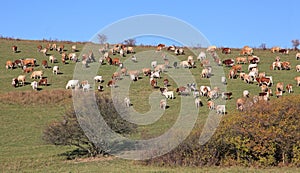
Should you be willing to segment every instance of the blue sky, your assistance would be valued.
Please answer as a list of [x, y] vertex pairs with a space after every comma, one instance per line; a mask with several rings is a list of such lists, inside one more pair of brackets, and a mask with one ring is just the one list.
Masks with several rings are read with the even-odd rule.
[[[291, 39], [300, 39], [299, 11], [300, 1], [296, 0], [278, 1], [280, 0], [258, 0], [246, 1], [238, 0], [216, 1], [164, 1], [160, 0], [142, 1], [121, 1], [117, 0], [109, 1], [99, 1], [95, 0], [75, 1], [64, 0], [38, 1], [39, 0], [25, 1], [6, 1], [2, 2], [0, 11], [1, 21], [0, 34], [3, 36], [26, 39], [52, 39], [78, 41], [89, 41], [96, 33], [110, 25], [122, 19], [137, 15], [150, 14], [159, 14], [174, 17], [189, 24], [198, 30], [208, 39], [210, 43], [218, 46], [241, 47], [245, 45], [258, 47], [261, 43], [265, 43], [267, 47], [278, 46], [285, 48], [292, 47]], [[144, 21], [139, 24], [142, 26]]]

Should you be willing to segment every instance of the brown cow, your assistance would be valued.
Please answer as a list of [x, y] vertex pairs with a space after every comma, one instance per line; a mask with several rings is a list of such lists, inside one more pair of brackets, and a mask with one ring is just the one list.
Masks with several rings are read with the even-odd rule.
[[281, 47], [275, 46], [271, 48], [271, 51], [272, 53], [279, 52], [280, 48]]
[[17, 53], [17, 46], [13, 45], [15, 46], [12, 46], [12, 51], [15, 53]]
[[240, 65], [233, 65], [231, 69], [236, 70], [234, 71], [241, 72], [242, 70], [242, 66]]
[[293, 90], [292, 86], [293, 88], [292, 84], [288, 84], [287, 86], [286, 84], [286, 89], [288, 93], [292, 93], [293, 91]]
[[164, 47], [165, 49], [165, 44], [158, 44], [156, 50], [159, 51], [161, 51]]
[[48, 84], [47, 78], [43, 78], [39, 80], [38, 85], [42, 85], [47, 86]]
[[34, 69], [33, 67], [28, 67], [24, 69], [23, 72], [25, 73], [29, 73], [35, 70]]
[[232, 79], [236, 78], [237, 72], [235, 69], [230, 69], [228, 76], [228, 79]]
[[222, 51], [223, 54], [230, 54], [231, 53], [231, 49], [229, 48], [223, 48]]
[[15, 63], [9, 60], [7, 61], [6, 62], [6, 69], [10, 69], [9, 68], [13, 69], [15, 65]]
[[143, 68], [142, 71], [145, 76], [150, 76], [151, 74], [151, 69], [149, 68]]
[[21, 62], [22, 66], [26, 66], [30, 65], [34, 67], [35, 65], [35, 59], [31, 59], [33, 58], [29, 59], [21, 60]]
[[290, 62], [285, 61], [281, 63], [282, 69], [285, 70], [290, 70], [291, 68], [291, 66]]
[[297, 84], [297, 86], [300, 86], [300, 76], [298, 76], [293, 79], [296, 80]]
[[285, 91], [283, 90], [284, 86], [283, 82], [278, 82], [276, 85], [276, 90], [277, 92], [281, 91]]
[[245, 64], [247, 63], [247, 58], [243, 57], [236, 57], [236, 63], [238, 64], [242, 64], [240, 63]]
[[48, 68], [48, 64], [47, 60], [42, 60], [42, 62], [41, 63], [43, 68]]
[[37, 51], [40, 52], [42, 49], [42, 45], [38, 45], [37, 47]]

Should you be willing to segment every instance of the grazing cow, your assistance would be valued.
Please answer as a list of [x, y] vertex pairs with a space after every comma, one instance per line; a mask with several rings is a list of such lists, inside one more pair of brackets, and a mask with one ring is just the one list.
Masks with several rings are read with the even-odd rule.
[[158, 71], [163, 72], [165, 71], [165, 65], [164, 64], [160, 64], [156, 66], [154, 70], [154, 71]]
[[43, 78], [39, 80], [38, 85], [42, 85], [47, 86], [48, 84], [47, 78]]
[[124, 101], [126, 107], [130, 107], [131, 105], [130, 99], [127, 97], [126, 98], [125, 96]]
[[49, 60], [51, 63], [55, 63], [57, 59], [52, 55], [50, 57], [49, 55]]
[[223, 48], [222, 51], [223, 54], [230, 54], [231, 53], [231, 49], [229, 48]]
[[217, 47], [213, 45], [211, 46], [209, 46], [206, 51], [208, 52], [212, 52], [216, 51]]
[[13, 78], [12, 81], [12, 83], [11, 83], [13, 87], [17, 87], [19, 83], [17, 78]]
[[166, 109], [167, 104], [167, 100], [166, 99], [162, 99], [160, 102], [160, 108], [164, 110]]
[[236, 70], [234, 71], [241, 72], [242, 70], [242, 66], [240, 65], [233, 65], [231, 69]]
[[115, 87], [116, 85], [116, 80], [112, 80], [108, 81], [108, 82], [106, 86], [109, 87]]
[[139, 78], [139, 74], [141, 73], [137, 70], [132, 70], [134, 71], [128, 71], [128, 73], [130, 77], [131, 80], [133, 81], [137, 81]]
[[246, 64], [247, 62], [247, 58], [243, 57], [237, 57], [236, 59], [236, 63], [239, 64]]
[[210, 100], [215, 99], [217, 99], [219, 96], [219, 90], [218, 89], [214, 89], [210, 91], [208, 91], [207, 96]]
[[236, 78], [237, 72], [236, 70], [232, 69], [229, 70], [228, 79], [232, 79]]
[[236, 109], [240, 111], [244, 111], [245, 107], [245, 101], [247, 101], [243, 98], [238, 98], [236, 102]]
[[248, 46], [244, 46], [241, 51], [240, 54], [241, 55], [253, 55], [253, 49]]
[[21, 60], [22, 67], [23, 66], [29, 66], [30, 65], [34, 67], [36, 62], [36, 60], [32, 58], [27, 58], [29, 59]]
[[134, 48], [130, 46], [131, 47], [127, 47], [126, 53], [129, 54], [130, 53], [131, 54], [135, 53]]
[[173, 45], [171, 46], [170, 46], [166, 49], [169, 51], [175, 51], [176, 47]]
[[191, 66], [189, 62], [187, 61], [181, 61], [180, 64], [181, 67], [186, 68], [190, 68]]
[[291, 68], [291, 66], [290, 62], [285, 61], [281, 63], [282, 69], [285, 70], [290, 70]]
[[71, 50], [72, 48], [72, 52], [76, 52], [77, 50], [77, 49], [76, 45], [72, 45]]
[[69, 53], [68, 55], [68, 59], [73, 61], [76, 62], [77, 62], [78, 59], [76, 53]]
[[142, 71], [145, 77], [146, 76], [150, 76], [151, 74], [151, 69], [149, 68], [143, 68]]
[[56, 48], [56, 52], [57, 50], [60, 54], [61, 53], [64, 51], [64, 45], [60, 45], [60, 46]]
[[248, 69], [248, 71], [250, 71], [254, 68], [257, 68], [257, 64], [249, 64]]
[[281, 49], [280, 48], [279, 53], [283, 54], [287, 54], [285, 55], [289, 54], [289, 50], [287, 49]]
[[20, 86], [21, 83], [23, 87], [24, 84], [25, 85], [26, 76], [24, 75], [19, 75], [17, 79]]
[[94, 79], [95, 82], [99, 82], [102, 83], [103, 81], [103, 77], [101, 76], [95, 76]]
[[271, 70], [276, 70], [274, 69], [281, 70], [282, 66], [281, 68], [282, 65], [281, 62], [275, 61], [275, 63], [274, 61], [270, 67]]
[[227, 85], [227, 81], [225, 76], [222, 76], [221, 79], [222, 84]]
[[13, 45], [15, 46], [12, 46], [12, 51], [15, 53], [17, 53], [17, 46]]
[[243, 97], [249, 98], [250, 93], [249, 92], [248, 90], [244, 90], [243, 93]]
[[208, 92], [212, 90], [211, 89], [209, 86], [200, 86], [200, 90], [199, 88], [200, 94], [202, 96], [207, 96]]
[[59, 67], [58, 66], [54, 66], [53, 69], [53, 74], [56, 74], [56, 76], [59, 72]]
[[90, 88], [90, 84], [84, 84], [86, 85], [82, 85], [82, 89], [84, 92], [88, 92]]
[[178, 88], [176, 88], [176, 92], [180, 94], [181, 95], [187, 95], [185, 96], [189, 95], [189, 91], [190, 93], [189, 89], [183, 86], [182, 86]]
[[195, 104], [196, 108], [198, 108], [202, 106], [203, 106], [203, 104], [200, 98], [196, 97], [198, 98], [195, 98]]
[[210, 110], [211, 110], [215, 109], [215, 105], [213, 101], [209, 101], [208, 100], [207, 105], [209, 109]]
[[114, 72], [112, 75], [112, 79], [117, 80], [121, 79], [120, 78], [120, 73], [118, 72]]
[[278, 82], [276, 85], [276, 91], [284, 91], [283, 88], [284, 90], [284, 86], [283, 82]]
[[165, 49], [165, 44], [158, 44], [156, 50], [159, 51], [161, 51], [164, 47]]
[[229, 100], [231, 99], [232, 93], [233, 92], [222, 92], [222, 97], [221, 95], [222, 99]]
[[202, 61], [202, 60], [206, 59], [206, 55], [205, 52], [201, 51], [197, 58], [198, 61]]
[[271, 48], [271, 51], [272, 53], [279, 52], [280, 48], [281, 47], [275, 46]]
[[297, 86], [300, 86], [300, 76], [298, 76], [293, 79], [296, 80], [297, 84]]
[[158, 71], [155, 71], [151, 72], [151, 73], [150, 77], [153, 78], [161, 78], [160, 73], [162, 72]]
[[37, 78], [41, 79], [43, 75], [43, 71], [33, 71], [30, 77], [33, 79], [39, 79]]
[[174, 92], [172, 91], [164, 91], [163, 94], [167, 99], [171, 98], [169, 99], [174, 99]]
[[37, 52], [40, 52], [42, 49], [42, 45], [38, 45], [37, 48]]
[[57, 45], [55, 43], [53, 44], [49, 47], [49, 50], [53, 51], [51, 50], [57, 50]]
[[175, 54], [176, 55], [184, 55], [185, 54], [183, 49], [181, 48], [177, 49], [176, 48], [174, 52]]
[[267, 86], [271, 86], [273, 83], [272, 76], [267, 76], [269, 77], [256, 78], [256, 82], [257, 81], [259, 86], [262, 86], [260, 85], [265, 84]]
[[252, 56], [254, 57], [250, 60], [249, 59], [249, 63], [254, 64], [258, 64], [260, 62], [260, 58], [256, 56]]
[[157, 86], [157, 82], [154, 78], [150, 78], [150, 85], [154, 88], [158, 87]]
[[288, 93], [292, 93], [293, 92], [293, 88], [292, 84], [287, 84], [286, 87], [286, 89]]
[[191, 91], [197, 91], [196, 84], [197, 83], [192, 82], [194, 83], [188, 83], [187, 86]]
[[41, 64], [43, 68], [48, 68], [48, 64], [47, 60], [42, 60]]
[[157, 61], [152, 61], [151, 63], [151, 67], [154, 68], [157, 66]]
[[164, 87], [168, 87], [169, 85], [169, 81], [166, 77], [163, 81]]
[[134, 54], [131, 58], [131, 59], [135, 64], [137, 61], [137, 59], [135, 55]]
[[296, 60], [299, 60], [300, 58], [300, 53], [299, 51], [296, 55]]
[[34, 81], [30, 83], [32, 84], [31, 85], [33, 90], [37, 90], [38, 86], [38, 82]]
[[300, 65], [296, 65], [296, 72], [300, 72]]
[[14, 65], [17, 65], [20, 69], [22, 66], [22, 59], [18, 59], [14, 61]]
[[[34, 69], [33, 67], [27, 67], [28, 68], [24, 68], [23, 71], [25, 73], [29, 73], [35, 70]], [[27, 66], [23, 66], [25, 67]]]
[[217, 113], [220, 114], [221, 114], [225, 115], [226, 113], [225, 105], [217, 105], [216, 110]]
[[203, 78], [209, 78], [210, 74], [209, 76], [209, 72], [207, 68], [203, 68], [205, 69], [202, 69], [201, 76]]
[[46, 48], [44, 48], [39, 51], [45, 55], [47, 55], [48, 49]]
[[234, 59], [225, 59], [227, 60], [223, 60], [222, 63], [227, 67], [232, 67], [233, 66], [235, 62]]
[[9, 60], [7, 61], [6, 62], [6, 69], [10, 69], [8, 68], [13, 69], [15, 64], [15, 63]]

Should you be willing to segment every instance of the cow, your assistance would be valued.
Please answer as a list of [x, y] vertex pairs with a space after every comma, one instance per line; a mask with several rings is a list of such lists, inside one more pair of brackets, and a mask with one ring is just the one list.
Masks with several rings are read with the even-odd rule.
[[88, 92], [90, 88], [90, 84], [86, 83], [88, 84], [82, 85], [82, 88], [83, 92]]
[[237, 72], [236, 70], [232, 69], [230, 69], [228, 75], [228, 79], [232, 79], [236, 78]]
[[38, 45], [37, 48], [37, 52], [40, 52], [42, 49], [42, 45]]
[[227, 85], [226, 77], [224, 76], [222, 76], [221, 79], [222, 84]]
[[245, 102], [246, 102], [245, 98], [238, 98], [236, 102], [236, 109], [240, 111], [244, 111], [245, 107]]
[[131, 47], [127, 47], [126, 52], [127, 54], [131, 54], [135, 53], [134, 48], [130, 46]]
[[[34, 71], [34, 68], [32, 67], [28, 67], [23, 69], [23, 73], [29, 73]], [[24, 67], [25, 67], [25, 66], [24, 65]]]
[[48, 81], [47, 78], [43, 78], [39, 80], [38, 85], [42, 85], [47, 86], [48, 85]]
[[174, 99], [174, 92], [172, 91], [164, 91], [163, 94], [167, 99]]
[[51, 63], [55, 63], [57, 60], [52, 54], [50, 57], [49, 55], [49, 60]]
[[207, 96], [211, 101], [213, 99], [214, 100], [218, 98], [219, 96], [219, 90], [218, 89], [214, 89], [210, 91], [208, 91]]
[[244, 46], [241, 51], [240, 54], [241, 55], [253, 55], [253, 49], [248, 46]]
[[293, 85], [291, 84], [287, 84], [286, 87], [286, 89], [288, 93], [292, 93], [293, 91]]
[[234, 59], [225, 59], [227, 60], [223, 60], [222, 63], [227, 67], [232, 67], [233, 66], [235, 62]]
[[166, 77], [163, 81], [164, 87], [168, 87], [169, 85], [169, 81]]
[[109, 87], [115, 87], [116, 85], [116, 80], [113, 79], [109, 81], [108, 82], [106, 86]]
[[76, 53], [69, 53], [68, 55], [68, 59], [73, 61], [76, 62], [77, 62], [78, 59]]
[[31, 81], [31, 85], [33, 90], [37, 90], [38, 88], [38, 82], [37, 81], [33, 81], [32, 83]]
[[161, 78], [160, 73], [162, 73], [158, 70], [159, 71], [152, 71], [150, 75], [151, 78]]
[[298, 76], [293, 79], [296, 80], [297, 86], [300, 86], [300, 76]]
[[13, 69], [15, 65], [15, 63], [9, 60], [7, 61], [6, 62], [6, 69], [10, 69], [8, 68]]
[[43, 68], [48, 68], [48, 64], [47, 60], [42, 60], [41, 64]]
[[240, 65], [233, 65], [231, 69], [236, 70], [234, 71], [241, 72], [242, 70], [242, 66]]
[[99, 82], [102, 83], [103, 81], [103, 77], [101, 76], [95, 76], [94, 79], [95, 82]]
[[202, 106], [203, 106], [203, 104], [200, 98], [198, 97], [196, 98], [195, 99], [195, 104], [196, 108], [198, 108]]
[[39, 51], [45, 55], [47, 55], [48, 49], [46, 48], [44, 48]]
[[233, 92], [222, 92], [221, 96], [222, 94], [221, 98], [222, 96], [222, 99], [229, 100], [231, 99], [232, 93]]
[[22, 59], [18, 59], [14, 61], [14, 65], [15, 65], [20, 68], [22, 67]]
[[248, 67], [248, 71], [250, 71], [254, 68], [257, 68], [257, 64], [249, 64]]
[[57, 50], [60, 54], [61, 53], [64, 51], [64, 45], [62, 43], [60, 46], [56, 48], [56, 52]]
[[212, 52], [216, 51], [217, 47], [213, 45], [211, 46], [209, 46], [206, 51], [208, 52]]
[[209, 109], [210, 110], [211, 110], [215, 109], [215, 105], [213, 101], [209, 101], [208, 100], [207, 105]]
[[280, 57], [278, 56], [275, 57], [275, 62], [280, 62]]
[[201, 76], [203, 78], [209, 78], [210, 74], [209, 76], [209, 72], [207, 68], [203, 68], [205, 69], [202, 69]]
[[72, 45], [71, 50], [72, 48], [72, 52], [76, 52], [77, 50], [77, 49], [76, 45]]
[[288, 55], [289, 54], [289, 50], [287, 49], [280, 49], [278, 52], [282, 54], [284, 54]]
[[151, 63], [151, 67], [154, 68], [157, 66], [157, 61], [152, 61]]
[[173, 45], [171, 46], [170, 46], [166, 49], [169, 51], [175, 51], [176, 47]]
[[300, 65], [296, 65], [295, 70], [296, 68], [296, 72], [300, 72]]
[[296, 55], [296, 60], [299, 60], [300, 58], [300, 53], [299, 51]]
[[158, 87], [157, 86], [157, 80], [153, 79], [155, 78], [150, 78], [150, 85], [154, 88]]
[[128, 71], [129, 76], [132, 81], [137, 81], [139, 78], [139, 74], [141, 73], [137, 70], [131, 70], [133, 71]]
[[243, 93], [243, 97], [249, 98], [250, 93], [249, 92], [248, 90], [244, 90]]
[[11, 83], [13, 87], [17, 88], [15, 87], [17, 87], [19, 83], [17, 78], [13, 78], [12, 81], [12, 83]]
[[283, 91], [276, 91], [276, 96], [277, 98], [282, 97], [283, 93]]
[[149, 68], [143, 68], [142, 71], [145, 77], [146, 76], [150, 76], [151, 74], [151, 69]]
[[290, 62], [285, 61], [281, 63], [282, 69], [285, 70], [290, 70], [291, 68], [291, 66]]
[[221, 114], [225, 115], [226, 113], [225, 105], [217, 105], [216, 110], [217, 113], [220, 114]]
[[24, 84], [25, 85], [26, 76], [24, 75], [19, 75], [17, 79], [20, 86], [21, 83], [23, 87]]
[[258, 78], [256, 78], [256, 82], [257, 81], [259, 86], [262, 86], [260, 85], [265, 84], [267, 86], [271, 86], [273, 83], [272, 76], [267, 77], [266, 75], [266, 77]]
[[210, 92], [211, 90], [212, 89], [208, 86], [200, 86], [200, 90], [199, 88], [200, 94], [202, 96], [207, 96], [209, 90]]
[[166, 109], [167, 104], [167, 100], [166, 99], [162, 99], [161, 101], [160, 99], [160, 108], [164, 110]]
[[205, 52], [201, 51], [198, 56], [197, 59], [198, 61], [202, 61], [202, 60], [206, 59], [206, 55]]
[[118, 72], [114, 72], [112, 75], [112, 79], [115, 80], [119, 80], [120, 78], [120, 73]]
[[13, 45], [15, 46], [12, 46], [12, 51], [15, 53], [17, 53], [17, 46]]
[[59, 68], [58, 66], [54, 66], [52, 71], [54, 72], [52, 73], [57, 75], [58, 74], [60, 69]]
[[127, 97], [126, 98], [125, 96], [124, 101], [126, 107], [130, 107], [131, 105], [130, 99]]
[[249, 60], [249, 63], [254, 64], [258, 64], [260, 62], [260, 58], [256, 56], [253, 56], [253, 58]]
[[229, 48], [222, 48], [222, 53], [225, 54], [230, 54], [231, 53], [231, 49]]
[[190, 68], [191, 66], [189, 62], [187, 61], [181, 61], [180, 64], [181, 67], [186, 68]]
[[43, 71], [33, 71], [30, 77], [33, 79], [39, 79], [37, 78], [41, 79], [43, 75]]
[[275, 63], [274, 61], [270, 67], [271, 70], [276, 70], [274, 69], [281, 70], [282, 68], [282, 63], [277, 61], [275, 61]]
[[21, 60], [22, 67], [23, 66], [29, 66], [30, 65], [34, 67], [36, 62], [36, 60], [32, 58], [27, 58], [29, 59]]
[[181, 95], [189, 95], [189, 91], [190, 93], [189, 89], [183, 86], [180, 86], [182, 87], [176, 88], [176, 92], [180, 94]]
[[174, 52], [175, 54], [176, 55], [184, 55], [185, 53], [183, 49], [181, 48], [177, 49], [176, 48]]
[[276, 91], [284, 91], [283, 88], [284, 90], [284, 86], [283, 82], [278, 82], [276, 85]]
[[156, 50], [159, 51], [161, 51], [164, 47], [165, 49], [165, 44], [158, 44]]
[[271, 48], [271, 51], [272, 53], [279, 52], [280, 48], [281, 47], [275, 46]]
[[235, 59], [237, 64], [246, 64], [247, 62], [247, 58], [243, 57], [236, 57], [236, 59]]

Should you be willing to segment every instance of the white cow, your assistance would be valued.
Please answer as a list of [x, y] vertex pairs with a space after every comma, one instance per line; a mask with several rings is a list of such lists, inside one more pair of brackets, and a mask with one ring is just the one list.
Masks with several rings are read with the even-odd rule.
[[126, 107], [130, 107], [131, 103], [129, 98], [125, 97], [124, 100], [125, 105]]
[[33, 90], [37, 90], [38, 84], [38, 82], [37, 81], [33, 81], [32, 83], [31, 81], [31, 85]]
[[56, 74], [56, 76], [59, 72], [59, 67], [58, 66], [54, 66], [53, 69], [53, 74]]
[[160, 102], [160, 108], [164, 110], [166, 109], [167, 103], [166, 99], [162, 99]]
[[206, 57], [206, 56], [205, 52], [201, 51], [197, 58], [198, 61], [201, 61], [205, 59]]
[[226, 111], [225, 105], [217, 105], [216, 110], [218, 114], [222, 114], [225, 115]]
[[152, 61], [151, 63], [151, 67], [154, 68], [157, 66], [157, 61]]
[[67, 89], [71, 88], [72, 89], [78, 86], [79, 86], [79, 80], [69, 80], [66, 86], [66, 90]]
[[82, 86], [82, 90], [85, 92], [88, 92], [90, 88], [90, 84], [86, 84]]
[[244, 90], [243, 93], [243, 97], [247, 97], [248, 98], [250, 94], [248, 90]]
[[174, 99], [174, 92], [172, 91], [166, 91], [162, 93], [164, 94], [163, 95], [168, 99], [168, 98], [173, 99]]
[[196, 99], [195, 97], [195, 104], [196, 108], [198, 108], [202, 106], [202, 104], [201, 99], [197, 97]]
[[95, 82], [101, 82], [99, 83], [103, 82], [103, 77], [101, 76], [95, 76], [94, 79]]

